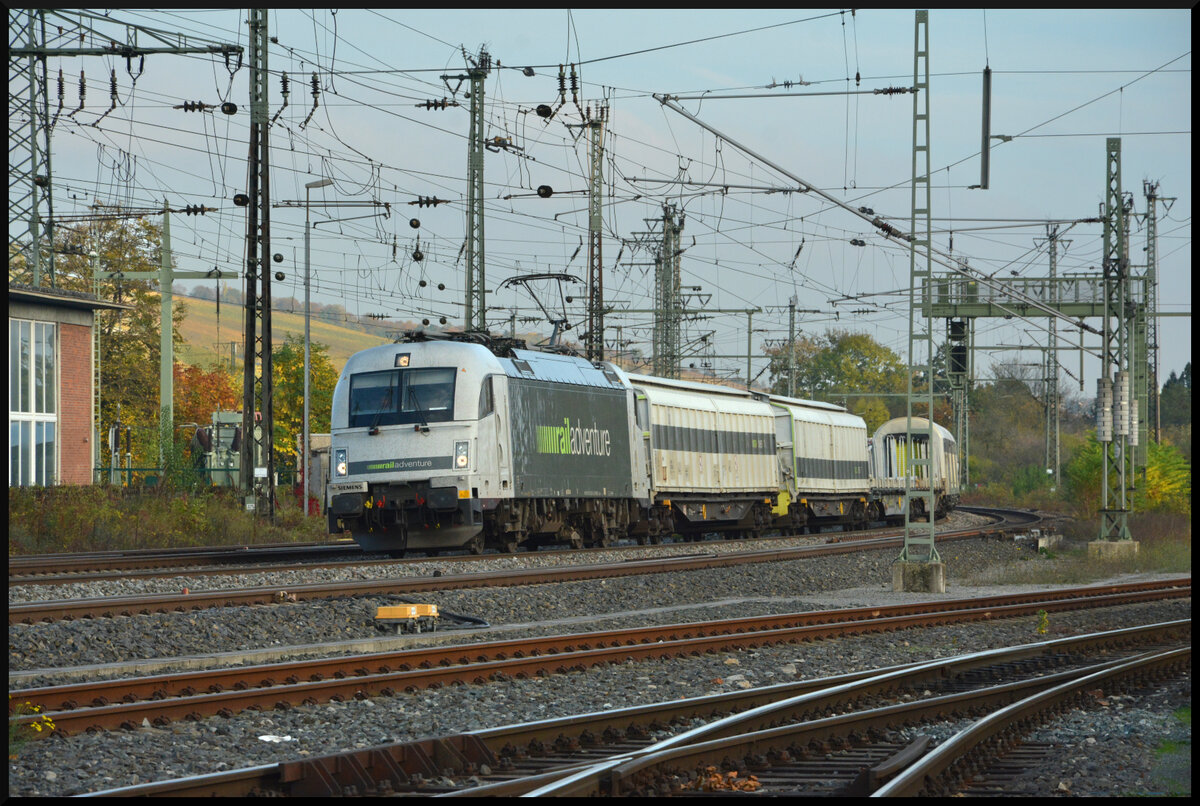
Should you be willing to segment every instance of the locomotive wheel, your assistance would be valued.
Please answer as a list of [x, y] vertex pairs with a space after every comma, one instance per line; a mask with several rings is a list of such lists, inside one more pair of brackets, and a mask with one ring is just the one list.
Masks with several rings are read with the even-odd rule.
[[463, 547], [472, 555], [478, 555], [484, 553], [484, 538], [482, 533], [480, 533], [471, 538]]

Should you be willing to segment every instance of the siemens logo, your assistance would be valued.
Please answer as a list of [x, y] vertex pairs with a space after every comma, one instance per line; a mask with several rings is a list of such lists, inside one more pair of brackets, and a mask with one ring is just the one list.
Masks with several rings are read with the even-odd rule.
[[595, 423], [589, 428], [576, 424], [572, 425], [569, 418], [564, 418], [562, 426], [537, 426], [537, 452], [544, 454], [607, 456], [611, 455], [611, 443], [610, 434], [607, 429], [600, 430]]

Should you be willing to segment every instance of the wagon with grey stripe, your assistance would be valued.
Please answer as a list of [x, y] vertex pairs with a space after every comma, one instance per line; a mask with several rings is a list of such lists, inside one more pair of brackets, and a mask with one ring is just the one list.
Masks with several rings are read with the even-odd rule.
[[774, 419], [770, 408], [747, 391], [720, 386], [629, 374], [628, 379], [636, 391], [640, 416], [650, 426], [645, 431], [651, 488], [657, 505], [670, 507], [676, 532], [695, 535], [703, 532], [758, 533], [772, 525], [771, 511], [780, 492]]
[[837, 405], [773, 395], [760, 395], [773, 409], [782, 483], [774, 513], [776, 526], [791, 531], [828, 525], [839, 525], [852, 529], [866, 528], [870, 513], [870, 487], [866, 424], [862, 418]]

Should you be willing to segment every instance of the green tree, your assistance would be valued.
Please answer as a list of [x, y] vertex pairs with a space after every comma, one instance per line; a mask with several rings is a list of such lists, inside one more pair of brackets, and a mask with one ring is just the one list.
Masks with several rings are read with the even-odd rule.
[[[133, 310], [96, 311], [96, 325], [100, 333], [102, 463], [107, 464], [108, 446], [107, 431], [119, 418], [123, 427], [132, 427], [131, 449], [134, 467], [156, 467], [159, 462], [159, 387], [161, 303], [156, 281], [106, 278], [100, 282], [100, 299], [132, 305]], [[55, 287], [63, 290], [93, 293], [93, 250], [97, 255], [95, 264], [102, 271], [138, 272], [159, 270], [161, 262], [161, 222], [155, 218], [106, 220], [56, 227]], [[24, 256], [10, 250], [9, 271], [10, 283], [32, 283], [31, 271]], [[172, 337], [176, 350], [184, 343], [178, 328], [187, 314], [185, 305], [176, 299], [172, 312]]]
[[1038, 487], [1027, 468], [1033, 468], [1045, 476], [1044, 406], [1032, 393], [1030, 368], [1014, 365], [998, 364], [993, 367], [994, 382], [977, 384], [971, 391], [970, 404], [972, 413], [970, 431], [973, 459], [978, 456], [981, 461], [972, 464], [972, 482], [1001, 484], [1018, 494]]
[[1162, 388], [1160, 396], [1160, 419], [1163, 426], [1183, 425], [1191, 423], [1191, 374], [1190, 361], [1178, 377], [1173, 370]]
[[[1161, 511], [1190, 514], [1190, 465], [1173, 445], [1150, 442], [1148, 446], [1146, 475], [1144, 480], [1139, 479], [1132, 502], [1134, 512]], [[1092, 433], [1088, 442], [1079, 448], [1065, 469], [1067, 494], [1081, 516], [1091, 516], [1098, 510], [1102, 499], [1102, 449]]]
[[[288, 334], [284, 344], [276, 347], [272, 352], [273, 372], [273, 392], [274, 442], [277, 463], [294, 455], [298, 440], [303, 430], [304, 374], [304, 342], [302, 337]], [[310, 342], [310, 433], [330, 433], [332, 395], [339, 376], [328, 354], [328, 345]]]
[[[885, 397], [869, 397], [849, 396], [858, 393], [906, 393], [906, 365], [893, 351], [875, 341], [870, 335], [842, 330], [832, 330], [819, 337], [801, 337], [791, 345], [796, 371], [795, 396], [830, 401], [840, 401], [839, 393], [850, 393], [846, 398], [847, 409], [865, 419], [869, 431], [873, 431], [890, 417]], [[770, 358], [769, 374], [773, 393], [786, 394], [788, 390], [788, 344], [766, 351]]]

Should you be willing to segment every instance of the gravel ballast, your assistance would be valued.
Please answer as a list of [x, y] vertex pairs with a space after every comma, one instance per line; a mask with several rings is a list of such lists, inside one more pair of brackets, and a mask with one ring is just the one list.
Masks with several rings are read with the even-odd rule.
[[[511, 723], [595, 711], [839, 673], [1143, 623], [1190, 617], [1190, 600], [1051, 614], [1049, 634], [1038, 636], [1034, 617], [900, 632], [667, 661], [649, 661], [567, 674], [295, 708], [286, 712], [249, 713], [137, 730], [54, 738], [27, 743], [9, 764], [9, 795], [69, 795]], [[897, 552], [892, 549], [812, 560], [529, 587], [447, 591], [420, 597], [449, 611], [473, 615], [512, 630], [472, 635], [478, 640], [886, 603], [935, 597], [891, 592], [890, 567]], [[371, 620], [380, 599], [356, 599], [10, 627], [10, 669], [40, 669], [140, 659], [209, 655], [230, 650], [323, 643], [380, 636]], [[1069, 714], [1045, 729], [1070, 752], [1027, 782], [1029, 795], [1152, 793], [1164, 786], [1153, 774], [1154, 752], [1163, 736], [1190, 742], [1190, 723], [1184, 733], [1172, 711], [1190, 702], [1190, 677], [1146, 697], [1117, 700], [1108, 708], [1090, 710], [1073, 723]], [[1019, 591], [1016, 587], [955, 588], [955, 572], [1018, 561], [1022, 551], [1010, 541], [981, 539], [948, 544], [943, 551], [950, 582], [947, 599]], [[55, 682], [50, 675], [23, 686]]]

